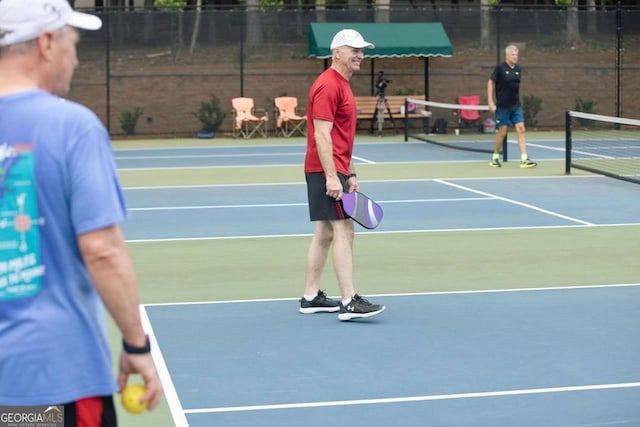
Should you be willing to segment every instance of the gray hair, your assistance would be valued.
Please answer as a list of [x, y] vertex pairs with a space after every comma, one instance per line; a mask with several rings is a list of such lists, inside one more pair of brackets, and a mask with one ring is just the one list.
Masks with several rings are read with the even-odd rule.
[[[0, 57], [11, 55], [21, 55], [27, 53], [36, 45], [38, 38], [33, 39], [5, 46], [0, 46]], [[65, 26], [51, 32], [55, 36], [59, 36], [64, 34], [68, 26]]]
[[16, 43], [11, 45], [4, 46], [0, 46], [0, 57], [11, 55], [25, 54], [35, 45], [36, 39], [30, 40], [23, 42]]
[[515, 45], [508, 45], [505, 49], [505, 55], [507, 55], [512, 51], [519, 51], [518, 47]]

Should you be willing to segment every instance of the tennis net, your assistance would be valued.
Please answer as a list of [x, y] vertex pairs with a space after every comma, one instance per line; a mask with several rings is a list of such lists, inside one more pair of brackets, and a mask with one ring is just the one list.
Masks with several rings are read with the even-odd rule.
[[640, 120], [615, 117], [572, 111], [567, 111], [566, 116], [566, 132], [565, 169], [567, 174], [571, 174], [571, 167], [632, 182], [640, 183]]
[[[415, 139], [455, 149], [487, 153], [493, 153], [496, 139], [496, 130], [495, 123], [489, 114], [489, 109], [487, 105], [474, 105], [434, 102], [407, 97], [407, 105], [414, 105], [416, 109], [430, 111], [430, 117], [423, 127], [417, 129], [405, 124], [405, 140]], [[503, 144], [502, 153], [506, 161], [506, 144]]]

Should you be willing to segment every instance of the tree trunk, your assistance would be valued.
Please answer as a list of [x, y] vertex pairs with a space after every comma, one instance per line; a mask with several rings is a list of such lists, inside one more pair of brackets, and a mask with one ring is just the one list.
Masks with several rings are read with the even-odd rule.
[[587, 33], [591, 35], [593, 34], [597, 34], [597, 27], [596, 4], [596, 0], [587, 0], [587, 12], [586, 16], [587, 22]]
[[151, 13], [147, 13], [153, 10], [153, 0], [145, 0], [144, 6], [145, 12], [143, 16], [143, 25], [142, 36], [144, 41], [147, 42], [154, 40], [155, 35], [154, 24], [154, 15]]
[[182, 45], [183, 39], [183, 29], [184, 25], [183, 20], [184, 16], [184, 12], [181, 10], [176, 12], [177, 24], [177, 33], [175, 50], [174, 55], [174, 61], [178, 60], [181, 54]]
[[298, 37], [301, 37], [306, 36], [305, 30], [305, 26], [303, 25], [302, 0], [297, 0], [296, 19], [296, 33]]
[[382, 23], [386, 23], [390, 22], [390, 0], [375, 0], [375, 22]]
[[201, 15], [202, 0], [197, 0], [196, 5], [195, 20], [192, 33], [189, 53], [193, 55], [197, 41], [199, 31]]
[[578, 0], [572, 0], [571, 4], [567, 7], [566, 24], [566, 42], [567, 46], [574, 48], [581, 46], [583, 44], [580, 35], [579, 25], [578, 6]]
[[326, 0], [316, 0], [315, 3], [316, 22], [326, 22]]
[[492, 9], [489, 5], [488, 0], [481, 0], [480, 21], [480, 45], [483, 50], [487, 50], [492, 47], [493, 39], [491, 27], [491, 13]]
[[259, 46], [263, 40], [258, 0], [246, 0], [246, 44], [249, 46]]

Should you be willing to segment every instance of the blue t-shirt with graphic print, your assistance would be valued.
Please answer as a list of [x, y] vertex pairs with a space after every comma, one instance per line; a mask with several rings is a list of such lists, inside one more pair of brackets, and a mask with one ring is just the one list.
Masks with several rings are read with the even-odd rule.
[[103, 305], [91, 281], [77, 245], [77, 235], [122, 222], [126, 215], [126, 207], [117, 176], [108, 134], [96, 115], [83, 106], [38, 89], [0, 97], [0, 405], [31, 405], [62, 404], [90, 396], [111, 395], [117, 390], [106, 331]]

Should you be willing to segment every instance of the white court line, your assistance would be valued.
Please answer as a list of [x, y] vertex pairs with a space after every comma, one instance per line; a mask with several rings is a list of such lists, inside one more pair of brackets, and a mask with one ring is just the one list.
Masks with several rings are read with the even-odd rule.
[[364, 158], [356, 156], [353, 156], [352, 159], [360, 161], [364, 163], [372, 164], [376, 164], [376, 162], [374, 161], [368, 160]]
[[[186, 210], [209, 209], [223, 209], [246, 208], [258, 208], [281, 207], [285, 207], [308, 206], [307, 202], [302, 203], [292, 203], [270, 204], [249, 204], [227, 205], [177, 206], [154, 207], [138, 208], [129, 208], [128, 211], [149, 211], [172, 210]], [[428, 199], [415, 199], [401, 200], [379, 201], [377, 202], [381, 204], [406, 203], [419, 203], [442, 202], [472, 201], [485, 200], [493, 200], [496, 198], [490, 197], [471, 197], [469, 198], [450, 198]]]
[[301, 186], [306, 184], [303, 182], [280, 182], [276, 183], [243, 183], [215, 184], [200, 184], [178, 185], [154, 186], [122, 187], [125, 191], [149, 190], [183, 189], [190, 188], [208, 188], [250, 187], [273, 186], [277, 187], [280, 186]]
[[434, 180], [434, 181], [450, 186], [474, 193], [479, 194], [490, 197], [507, 202], [513, 204], [524, 207], [553, 216], [575, 222], [585, 225], [593, 225], [595, 224], [585, 221], [564, 215], [554, 212], [529, 204], [517, 201], [485, 192], [477, 190], [457, 184], [452, 183], [439, 179]]
[[[488, 289], [469, 290], [447, 291], [416, 292], [410, 293], [370, 294], [367, 297], [379, 298], [377, 297], [397, 297], [420, 296], [458, 295], [481, 294], [531, 292], [542, 292], [568, 290], [585, 290], [609, 288], [617, 288], [640, 287], [640, 283], [624, 283], [622, 284], [580, 285], [581, 286], [552, 286], [529, 288]], [[300, 299], [292, 296], [285, 298], [271, 298], [255, 299], [233, 300], [211, 301], [174, 302], [164, 303], [148, 303], [143, 305], [147, 307], [180, 306], [193, 305], [224, 304], [262, 303], [267, 302], [297, 301]]]
[[214, 209], [224, 209], [247, 208], [257, 208], [280, 207], [285, 207], [306, 206], [309, 204], [305, 203], [297, 203], [275, 204], [252, 204], [230, 205], [215, 205], [193, 206], [158, 207], [140, 208], [128, 208], [128, 211], [142, 211], [181, 210]]
[[359, 405], [415, 402], [495, 397], [571, 392], [597, 390], [606, 390], [632, 388], [636, 388], [640, 387], [640, 382], [632, 382], [628, 383], [621, 383], [588, 385], [511, 390], [480, 392], [474, 392], [454, 394], [433, 395], [405, 397], [370, 399], [336, 401], [314, 402], [299, 403], [243, 406], [194, 409], [187, 409], [183, 412], [189, 414], [256, 411], [283, 409], [292, 409], [322, 407], [350, 406]]
[[[141, 190], [186, 189], [187, 188], [219, 188], [274, 186], [305, 186], [306, 184], [302, 181], [294, 182], [282, 182], [244, 183], [204, 184], [169, 185], [149, 186], [132, 186], [130, 187], [122, 186], [125, 191]], [[610, 180], [600, 175], [569, 175], [560, 177], [551, 175], [552, 176], [522, 176], [468, 177], [451, 177], [437, 178], [446, 181], [483, 181], [494, 180], [499, 181], [522, 180], [538, 180], [545, 179], [560, 180], [603, 179]], [[414, 182], [425, 182], [436, 181], [436, 178], [402, 178], [400, 179], [362, 179], [358, 181], [361, 183], [391, 183]], [[438, 162], [429, 162], [433, 164]]]
[[[526, 389], [434, 395], [387, 398], [316, 402], [285, 404], [259, 405], [190, 409], [183, 409], [165, 363], [158, 348], [154, 335], [150, 332], [152, 343], [158, 354], [154, 356], [165, 390], [165, 395], [177, 427], [188, 427], [185, 414], [217, 413], [274, 410], [320, 407], [352, 406], [370, 404], [397, 403], [446, 400], [543, 394], [569, 392], [634, 388], [640, 387], [640, 382], [619, 383], [573, 386]], [[457, 291], [444, 291], [398, 294], [377, 294], [370, 297], [395, 296], [423, 296], [438, 295], [519, 292], [531, 292], [565, 290], [576, 290], [621, 287], [638, 287], [640, 283], [629, 283], [627, 284], [610, 284], [596, 285], [501, 289]], [[211, 304], [259, 303], [297, 300], [297, 298], [271, 298], [266, 299], [164, 303], [145, 304], [144, 307], [200, 305]], [[152, 331], [146, 311], [143, 311], [143, 323], [147, 331]]]
[[138, 160], [161, 159], [190, 159], [194, 158], [198, 159], [203, 158], [231, 158], [262, 157], [298, 156], [303, 156], [306, 154], [303, 151], [299, 152], [269, 153], [245, 154], [209, 154], [187, 155], [174, 155], [142, 156], [115, 156], [115, 160]]
[[181, 166], [159, 167], [138, 167], [134, 168], [122, 167], [118, 167], [118, 171], [151, 171], [174, 170], [197, 169], [228, 169], [235, 168], [239, 169], [244, 168], [280, 168], [291, 167], [300, 168], [299, 164], [279, 164], [257, 165], [249, 165], [246, 164], [242, 165], [229, 165], [207, 166]]
[[[560, 147], [552, 147], [550, 146], [533, 143], [527, 142], [527, 145], [531, 147], [536, 147], [542, 149], [561, 152], [565, 153], [566, 150], [564, 146]], [[517, 144], [517, 142], [514, 143]]]
[[[603, 224], [581, 225], [543, 226], [500, 227], [466, 228], [407, 230], [379, 231], [358, 231], [354, 234], [361, 235], [377, 236], [391, 234], [439, 233], [444, 232], [474, 232], [493, 231], [516, 230], [533, 230], [556, 229], [591, 227], [599, 228], [610, 227], [619, 227], [640, 226], [640, 223], [622, 223], [620, 224]], [[191, 237], [167, 238], [141, 239], [127, 239], [126, 243], [144, 243], [165, 242], [186, 241], [240, 239], [284, 238], [297, 237], [310, 237], [314, 233], [299, 233], [297, 234], [278, 234], [256, 235], [211, 236]]]
[[181, 402], [172, 380], [167, 366], [159, 346], [149, 318], [145, 308], [142, 304], [140, 307], [141, 320], [146, 333], [148, 334], [151, 345], [151, 353], [163, 387], [164, 395], [172, 415], [175, 427], [189, 427]]

